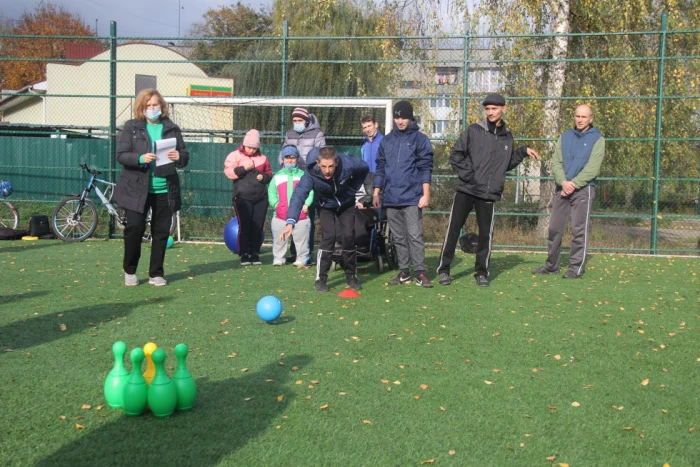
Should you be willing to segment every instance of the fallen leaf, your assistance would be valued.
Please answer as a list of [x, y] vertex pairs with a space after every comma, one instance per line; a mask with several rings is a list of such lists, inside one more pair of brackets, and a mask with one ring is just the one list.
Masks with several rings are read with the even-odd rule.
[[266, 379], [266, 382], [270, 383], [268, 382], [274, 382], [274, 380], [272, 379]]
[[455, 455], [456, 453], [456, 451], [454, 450], [449, 450], [448, 453], [450, 455]]
[[344, 396], [348, 394], [345, 392], [339, 392], [340, 397], [341, 396]]
[[59, 415], [59, 419], [63, 421], [66, 420], [66, 416], [62, 416], [64, 415], [60, 416]]
[[430, 387], [426, 384], [421, 384], [420, 387], [421, 389], [425, 390], [429, 388]]
[[294, 366], [290, 369], [293, 371], [298, 371], [299, 368], [296, 366]]
[[556, 355], [554, 355], [554, 359], [556, 360], [560, 360], [561, 358], [562, 357], [558, 354]]
[[414, 398], [415, 399], [417, 400], [420, 399], [420, 395], [415, 395]]
[[570, 464], [561, 462], [557, 464], [559, 465], [557, 466], [562, 467], [569, 467], [569, 465]]
[[101, 411], [103, 407], [104, 406], [97, 406], [96, 409], [97, 411]]
[[556, 455], [551, 455], [553, 456], [546, 457], [546, 460], [550, 462], [554, 462], [552, 461], [556, 460]]
[[640, 384], [643, 386], [647, 386], [649, 384], [650, 380], [649, 378], [642, 380]]
[[398, 385], [399, 385], [402, 383], [398, 380], [397, 380], [393, 382], [393, 384]]
[[435, 459], [430, 459], [422, 461], [421, 460], [421, 465], [432, 464], [435, 462]]
[[297, 380], [296, 383], [296, 385], [300, 385], [304, 383], [303, 382], [302, 380]]
[[243, 400], [245, 401], [249, 401], [253, 399], [253, 397], [248, 397]]
[[243, 368], [239, 371], [243, 372], [247, 372], [248, 370], [248, 368]]
[[67, 330], [67, 326], [64, 324], [60, 324], [59, 327], [60, 331], [64, 332], [65, 331]]
[[284, 398], [284, 395], [279, 395], [277, 398], [277, 402], [282, 402]]
[[320, 410], [324, 410], [328, 408], [329, 405], [327, 404], [325, 404], [319, 407]]
[[81, 407], [81, 409], [86, 410], [88, 410], [92, 408], [92, 406], [88, 404], [83, 404]]
[[572, 401], [571, 406], [576, 407], [580, 407], [581, 404], [578, 402], [573, 402]]
[[492, 381], [484, 380], [484, 383], [488, 385], [494, 384], [493, 383]]
[[493, 334], [492, 333], [492, 337], [496, 337], [500, 336], [500, 332], [497, 332]]
[[78, 424], [75, 425], [75, 426], [77, 430], [85, 429], [85, 426]]
[[441, 406], [440, 408], [440, 412], [443, 413], [447, 410], [445, 408]]
[[633, 427], [630, 426], [622, 428], [622, 430], [627, 431], [633, 431], [636, 429]]
[[362, 423], [368, 425], [373, 423], [369, 420], [364, 419], [363, 418]]

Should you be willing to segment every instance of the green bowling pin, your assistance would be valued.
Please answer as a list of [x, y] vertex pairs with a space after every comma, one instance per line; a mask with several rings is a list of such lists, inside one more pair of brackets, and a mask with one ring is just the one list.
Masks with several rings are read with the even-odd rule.
[[153, 352], [152, 359], [156, 369], [155, 374], [148, 389], [147, 394], [148, 404], [153, 414], [159, 418], [164, 418], [170, 416], [174, 411], [177, 404], [177, 392], [175, 386], [167, 375], [164, 366], [166, 355], [164, 350], [160, 348]]
[[123, 398], [124, 388], [128, 380], [129, 374], [124, 364], [124, 358], [127, 346], [123, 341], [114, 342], [112, 349], [115, 359], [114, 365], [105, 380], [104, 387], [104, 392], [105, 398], [110, 407], [117, 409], [123, 407]]
[[145, 355], [141, 348], [134, 348], [130, 354], [130, 358], [132, 363], [132, 371], [124, 388], [123, 399], [123, 407], [127, 416], [136, 416], [141, 414], [145, 409], [147, 401], [148, 386], [145, 379], [142, 374], [141, 368]]
[[176, 346], [174, 351], [178, 361], [178, 366], [173, 376], [172, 381], [176, 388], [177, 394], [177, 402], [176, 409], [179, 411], [187, 411], [192, 408], [196, 397], [196, 383], [186, 366], [186, 358], [188, 354], [188, 346], [182, 342]]

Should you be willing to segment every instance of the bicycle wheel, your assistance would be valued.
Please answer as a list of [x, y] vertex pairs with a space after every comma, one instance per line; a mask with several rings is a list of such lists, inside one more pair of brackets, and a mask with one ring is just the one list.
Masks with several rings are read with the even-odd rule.
[[19, 222], [19, 215], [17, 209], [10, 202], [5, 201], [0, 203], [0, 227], [4, 227], [8, 228], [17, 229]]
[[51, 225], [53, 231], [56, 236], [62, 240], [68, 242], [77, 242], [82, 241], [92, 236], [97, 227], [98, 221], [98, 213], [93, 201], [86, 199], [83, 203], [78, 196], [63, 199], [56, 207], [53, 213]]

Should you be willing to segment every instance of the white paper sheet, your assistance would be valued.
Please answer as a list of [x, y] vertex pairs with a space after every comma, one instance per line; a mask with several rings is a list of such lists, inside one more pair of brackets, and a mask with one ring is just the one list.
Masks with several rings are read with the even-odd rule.
[[155, 162], [157, 167], [158, 166], [175, 162], [169, 159], [167, 153], [171, 150], [175, 150], [177, 141], [176, 138], [169, 138], [167, 139], [157, 140], [155, 143], [155, 151], [157, 158]]

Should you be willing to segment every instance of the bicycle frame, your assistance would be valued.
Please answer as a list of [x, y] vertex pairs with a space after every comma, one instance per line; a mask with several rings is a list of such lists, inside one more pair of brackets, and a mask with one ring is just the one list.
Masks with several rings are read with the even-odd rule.
[[[78, 214], [79, 210], [91, 191], [94, 189], [96, 194], [108, 211], [115, 219], [119, 224], [124, 224], [124, 220], [120, 215], [117, 209], [111, 202], [111, 192], [117, 184], [106, 180], [100, 179], [91, 173], [87, 185], [80, 195], [80, 204], [76, 209], [76, 214]], [[108, 185], [104, 193], [100, 189], [96, 184], [96, 182]], [[105, 194], [105, 193], [109, 192], [109, 199]]]

